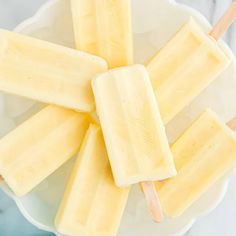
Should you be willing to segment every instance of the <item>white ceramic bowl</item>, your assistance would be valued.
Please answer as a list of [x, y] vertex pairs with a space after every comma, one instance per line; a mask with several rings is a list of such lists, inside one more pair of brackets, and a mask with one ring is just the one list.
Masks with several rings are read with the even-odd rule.
[[[164, 44], [191, 15], [198, 20], [205, 30], [209, 30], [209, 24], [203, 16], [194, 10], [187, 7], [168, 0], [133, 0], [133, 18], [135, 46], [135, 54], [136, 62], [142, 63], [147, 61]], [[210, 189], [189, 209], [180, 217], [175, 219], [167, 220], [160, 224], [154, 224], [151, 220], [145, 204], [144, 198], [136, 186], [131, 192], [127, 208], [125, 212], [118, 236], [128, 236], [132, 235], [141, 236], [147, 235], [152, 236], [156, 235], [164, 236], [183, 235], [200, 215], [205, 214], [214, 209], [222, 199], [226, 191], [229, 177], [227, 176], [218, 182]], [[236, 98], [236, 74], [234, 57], [228, 47], [222, 43], [222, 45], [233, 60], [232, 65], [207, 89], [188, 107], [184, 110], [168, 125], [167, 129], [170, 142], [174, 140], [205, 107], [209, 107], [216, 111], [223, 119], [227, 120], [236, 114], [236, 108], [233, 103]], [[40, 229], [47, 231], [56, 233], [54, 226], [54, 217], [64, 189], [65, 183], [74, 160], [71, 160], [53, 174], [26, 196], [22, 198], [18, 198], [13, 195], [6, 185], [1, 186], [4, 190], [15, 202], [26, 219]], [[53, 0], [42, 7], [34, 17], [26, 21], [17, 27], [16, 31], [31, 35], [35, 37], [72, 47], [74, 46], [70, 9], [68, 0]], [[0, 94], [0, 117], [3, 122], [3, 126], [0, 126], [1, 135], [5, 134], [16, 125], [24, 120], [39, 108], [33, 101], [9, 95]]]

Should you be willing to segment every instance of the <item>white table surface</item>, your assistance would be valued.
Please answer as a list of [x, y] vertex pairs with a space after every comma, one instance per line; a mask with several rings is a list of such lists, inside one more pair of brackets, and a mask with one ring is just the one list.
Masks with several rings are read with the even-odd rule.
[[[236, 176], [231, 179], [228, 191], [222, 203], [210, 214], [199, 219], [192, 228], [186, 235], [189, 236], [236, 236], [236, 230], [235, 224], [236, 214]], [[23, 219], [14, 205], [15, 204], [0, 191], [0, 236], [35, 236], [52, 235], [37, 230]], [[0, 27], [8, 29], [12, 29], [23, 20], [33, 15], [40, 6], [48, 0], [0, 0]], [[205, 15], [213, 24], [225, 10], [232, 0], [177, 0], [177, 1], [193, 7]], [[225, 36], [225, 39], [236, 55], [236, 23], [228, 32]]]

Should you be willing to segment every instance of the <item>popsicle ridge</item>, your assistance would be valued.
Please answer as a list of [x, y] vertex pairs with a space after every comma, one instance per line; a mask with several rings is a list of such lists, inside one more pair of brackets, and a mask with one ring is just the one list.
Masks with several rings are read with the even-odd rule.
[[98, 73], [107, 71], [107, 64], [104, 59], [87, 53], [68, 48], [58, 45], [5, 30], [0, 30], [0, 40], [6, 42], [6, 46], [0, 48], [0, 90], [9, 93], [18, 95], [47, 103], [66, 107], [72, 109], [85, 112], [91, 112], [94, 108], [94, 100], [90, 83], [92, 78]]
[[223, 72], [230, 63], [230, 59], [219, 45], [216, 40], [204, 33], [200, 26], [191, 18], [163, 48], [152, 59], [147, 65], [147, 69], [150, 76], [157, 100], [159, 104], [160, 110], [164, 123], [166, 124], [175, 117], [175, 115], [183, 109], [187, 105], [205, 88], [222, 72]]
[[178, 175], [170, 179], [157, 184], [158, 194], [165, 214], [170, 217], [177, 217], [184, 213], [206, 190], [218, 180], [226, 175], [236, 164], [236, 134], [211, 111], [207, 110], [187, 129], [171, 147], [178, 173]]
[[119, 188], [115, 185], [112, 174], [102, 134], [100, 127], [92, 124], [87, 132], [85, 137], [77, 159], [68, 182], [66, 188], [62, 201], [59, 208], [55, 222], [57, 230], [61, 233], [71, 236], [79, 235], [88, 236], [112, 236], [116, 235], [127, 201], [129, 193], [129, 188]]
[[129, 65], [133, 63], [133, 47], [132, 36], [131, 13], [131, 0], [112, 0], [114, 1], [106, 0], [71, 0], [71, 5], [76, 43], [77, 49], [81, 50], [103, 57], [108, 63], [110, 68], [114, 68]]

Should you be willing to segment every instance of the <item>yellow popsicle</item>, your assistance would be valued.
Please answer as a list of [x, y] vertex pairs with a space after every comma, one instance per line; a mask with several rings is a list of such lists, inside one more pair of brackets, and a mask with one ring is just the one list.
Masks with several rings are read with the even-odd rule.
[[229, 65], [230, 60], [218, 43], [215, 39], [204, 33], [200, 26], [192, 19], [186, 23], [174, 37], [157, 53], [147, 65], [147, 69], [149, 73], [151, 80], [159, 105], [161, 114], [165, 124], [166, 124], [171, 120], [203, 90]]
[[77, 113], [73, 111], [54, 106], [48, 106], [28, 120], [26, 121], [0, 140], [0, 173], [6, 182], [14, 192], [16, 195], [21, 196], [26, 194], [73, 156], [78, 150], [88, 127], [90, 122], [89, 116], [85, 114]]
[[232, 168], [236, 166], [236, 135], [227, 125], [220, 121], [218, 117], [211, 111], [207, 110], [192, 124], [190, 128], [185, 131], [173, 145], [171, 149], [173, 153], [178, 175], [162, 182], [158, 182], [156, 186], [158, 190], [160, 200], [165, 214], [170, 217], [176, 217], [181, 215], [189, 207], [212, 185], [218, 180], [227, 174]]
[[176, 174], [174, 163], [165, 132], [165, 129], [161, 119], [157, 104], [146, 69], [141, 65], [132, 65], [134, 66], [124, 67], [99, 75], [92, 81], [92, 85], [95, 97], [97, 111], [101, 124], [108, 153], [116, 184], [119, 186], [127, 186], [136, 183], [146, 181], [152, 181], [164, 179], [172, 176]]
[[115, 236], [119, 226], [127, 200], [129, 192], [129, 188], [118, 188], [115, 184], [113, 178], [101, 130], [97, 125], [91, 125], [87, 133], [85, 138], [77, 160], [75, 164], [68, 182], [65, 193], [58, 211], [56, 219], [56, 229], [62, 234], [70, 236]]
[[84, 51], [103, 57], [108, 63], [110, 68], [112, 68], [129, 65], [133, 63], [133, 48], [132, 37], [131, 14], [131, 1], [129, 0], [71, 0], [71, 5], [76, 45], [78, 49]]
[[103, 59], [89, 54], [33, 38], [4, 30], [0, 30], [0, 91], [2, 91], [37, 100], [43, 102], [57, 105], [81, 111], [88, 112], [94, 110], [94, 101], [90, 83], [92, 78], [98, 73], [107, 71], [107, 64]]

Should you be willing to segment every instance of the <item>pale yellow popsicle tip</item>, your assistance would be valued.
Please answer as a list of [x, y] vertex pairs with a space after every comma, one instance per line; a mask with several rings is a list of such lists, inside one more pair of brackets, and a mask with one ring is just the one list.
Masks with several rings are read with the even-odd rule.
[[131, 0], [107, 0], [103, 1], [85, 0], [71, 0], [71, 7], [76, 48], [102, 57], [108, 62], [110, 68], [114, 68], [133, 64], [133, 37], [131, 17]]
[[113, 172], [113, 175], [117, 186], [123, 187], [145, 181], [153, 181], [165, 179], [175, 175], [176, 171], [166, 135], [165, 128], [162, 121], [159, 110], [146, 68], [142, 65], [135, 65], [114, 69], [99, 75], [92, 81], [92, 86], [94, 94], [97, 111], [101, 124], [108, 153]]
[[62, 46], [10, 31], [0, 29], [0, 91], [25, 97], [49, 104], [52, 104], [83, 112], [90, 112], [94, 110], [94, 100], [91, 85], [91, 80], [97, 73], [101, 73], [107, 71], [108, 67], [107, 63], [103, 58], [80, 51]]
[[64, 235], [73, 236], [81, 235], [82, 236], [115, 236], [119, 227], [129, 194], [129, 188], [119, 188], [115, 185], [105, 147], [102, 132], [99, 126], [91, 124], [87, 132], [78, 156], [73, 168], [65, 190], [63, 198], [56, 216], [55, 223], [58, 232]]
[[215, 113], [208, 109], [207, 109], [192, 124], [177, 140], [171, 147], [171, 148], [178, 173], [175, 177], [157, 183], [156, 186], [165, 215], [171, 218], [179, 217], [184, 213], [212, 186], [218, 181], [229, 173], [236, 165], [236, 135]]
[[6, 50], [7, 50], [8, 44], [7, 40], [3, 37], [2, 38], [2, 34], [0, 30], [0, 61], [1, 59], [4, 55]]
[[84, 113], [79, 113], [59, 107], [53, 106], [48, 106], [30, 118], [0, 140], [0, 172], [4, 180], [17, 196], [23, 196], [30, 192], [39, 184], [71, 158], [73, 157], [78, 150], [90, 123], [90, 118]]
[[188, 105], [215, 79], [229, 66], [231, 60], [222, 46], [215, 39], [208, 35], [206, 27], [205, 29], [192, 18], [190, 18], [168, 42], [165, 46], [161, 48], [153, 58], [147, 63], [147, 68], [157, 100], [158, 101], [162, 118], [165, 124], [169, 123], [182, 109]]

